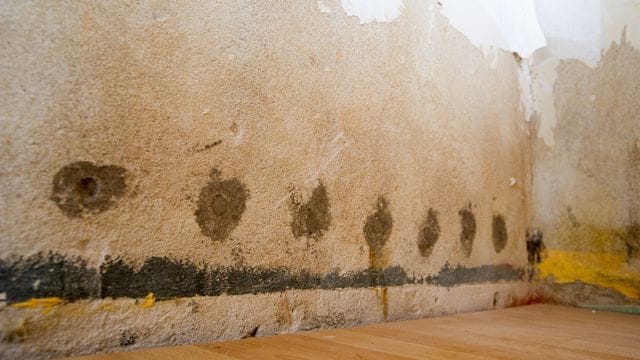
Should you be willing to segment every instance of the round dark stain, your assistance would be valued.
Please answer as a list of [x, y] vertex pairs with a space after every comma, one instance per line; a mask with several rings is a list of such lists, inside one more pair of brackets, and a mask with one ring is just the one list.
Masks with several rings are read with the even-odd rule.
[[464, 253], [468, 258], [471, 253], [476, 232], [476, 221], [475, 216], [471, 210], [471, 203], [469, 206], [464, 208], [459, 211], [461, 226], [460, 241]]
[[499, 253], [504, 249], [507, 243], [508, 237], [505, 220], [503, 216], [498, 214], [493, 216], [492, 227], [492, 233], [493, 245], [496, 252]]
[[430, 256], [436, 243], [439, 238], [441, 229], [439, 223], [437, 216], [437, 212], [433, 209], [429, 209], [427, 216], [421, 227], [418, 242], [418, 247], [421, 255], [425, 257]]
[[220, 241], [226, 238], [235, 228], [239, 223], [242, 215], [246, 208], [245, 204], [248, 197], [248, 191], [242, 183], [237, 179], [219, 180], [217, 176], [218, 172], [214, 170], [212, 173], [212, 180], [205, 186], [201, 189], [197, 204], [197, 209], [195, 213], [196, 220], [200, 227], [202, 234], [216, 241]]
[[126, 192], [125, 169], [116, 165], [97, 166], [91, 162], [81, 161], [64, 166], [54, 175], [51, 199], [68, 217], [79, 217], [84, 214], [93, 214], [105, 211], [115, 203], [115, 199], [121, 196]]
[[301, 204], [292, 197], [291, 205], [293, 213], [293, 219], [291, 225], [292, 231], [295, 237], [301, 237], [303, 236], [317, 238], [321, 237], [328, 229], [331, 221], [330, 211], [329, 210], [330, 206], [328, 194], [324, 185], [321, 182], [313, 191], [311, 196], [308, 202]]
[[386, 199], [381, 195], [377, 200], [376, 211], [367, 217], [363, 230], [366, 242], [372, 251], [374, 251], [377, 256], [381, 255], [384, 246], [390, 237], [393, 225], [393, 220]]

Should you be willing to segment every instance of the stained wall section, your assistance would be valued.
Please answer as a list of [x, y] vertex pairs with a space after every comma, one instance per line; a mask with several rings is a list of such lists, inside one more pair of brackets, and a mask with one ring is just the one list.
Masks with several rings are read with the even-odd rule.
[[156, 2], [108, 3], [64, 1], [55, 3], [10, 1], [0, 4], [0, 33], [4, 43], [0, 58], [0, 158], [2, 162], [0, 196], [0, 283], [5, 302], [0, 312], [3, 356], [46, 357], [263, 335], [325, 327], [344, 326], [513, 305], [528, 299], [526, 234], [529, 217], [530, 170], [528, 124], [523, 120], [518, 89], [518, 62], [510, 53], [500, 52], [489, 61], [440, 15], [437, 1], [407, 2], [393, 21], [363, 22], [338, 8], [325, 12], [314, 2]]

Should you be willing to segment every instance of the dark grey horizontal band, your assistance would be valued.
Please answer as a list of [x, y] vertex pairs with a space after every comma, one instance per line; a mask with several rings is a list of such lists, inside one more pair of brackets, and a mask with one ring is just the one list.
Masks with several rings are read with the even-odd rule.
[[505, 281], [521, 281], [525, 279], [525, 271], [509, 265], [486, 265], [470, 268], [445, 264], [438, 274], [420, 278], [408, 275], [401, 266], [393, 266], [382, 269], [371, 268], [356, 272], [342, 274], [337, 270], [324, 274], [318, 274], [305, 271], [294, 272], [284, 267], [271, 268], [253, 267], [217, 267], [199, 266], [193, 263], [161, 257], [149, 257], [141, 267], [137, 268], [120, 259], [107, 258], [99, 269], [89, 267], [83, 258], [65, 256], [57, 253], [39, 254], [27, 257], [11, 257], [0, 261], [0, 292], [4, 292], [8, 303], [20, 302], [32, 298], [57, 297], [70, 301], [82, 299], [115, 298], [121, 297], [140, 298], [152, 293], [160, 300], [200, 295], [205, 296], [253, 294], [279, 292], [291, 289], [333, 289], [401, 286], [407, 284], [428, 284], [449, 287], [456, 285]]

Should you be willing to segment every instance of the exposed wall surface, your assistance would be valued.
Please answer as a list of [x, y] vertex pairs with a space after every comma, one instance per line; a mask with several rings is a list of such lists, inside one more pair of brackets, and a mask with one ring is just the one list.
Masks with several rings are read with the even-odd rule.
[[[525, 240], [529, 220], [531, 169], [528, 130], [520, 105], [517, 58], [504, 51], [489, 60], [442, 17], [437, 1], [385, 3], [383, 11], [363, 14], [357, 2], [252, 2], [246, 1], [39, 2], [5, 1], [0, 4], [0, 122], [0, 206], [0, 290], [6, 303], [0, 310], [2, 338], [0, 357], [46, 357], [270, 334], [322, 327], [351, 325], [513, 305], [528, 299], [528, 257]], [[567, 68], [567, 78], [579, 75]]]
[[[537, 9], [541, 24], [550, 46], [536, 52], [530, 62], [536, 126], [538, 136], [534, 138], [533, 155], [533, 225], [543, 233], [545, 249], [538, 276], [544, 280], [544, 292], [560, 301], [583, 305], [637, 302], [640, 298], [640, 72], [640, 3], [632, 1], [570, 1], [560, 4], [539, 0]], [[574, 8], [579, 5], [585, 9], [574, 16]]]

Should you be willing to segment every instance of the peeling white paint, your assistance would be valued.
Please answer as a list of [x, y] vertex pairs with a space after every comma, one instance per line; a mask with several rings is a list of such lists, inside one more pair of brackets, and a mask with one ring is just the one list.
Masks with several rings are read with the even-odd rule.
[[530, 56], [536, 49], [546, 46], [546, 41], [538, 22], [533, 0], [445, 0], [443, 4], [442, 14], [447, 17], [451, 26], [461, 32], [476, 46], [480, 48], [484, 46], [497, 47], [512, 52], [516, 52], [523, 58]]
[[360, 25], [373, 22], [391, 22], [400, 16], [404, 7], [402, 0], [342, 0], [341, 4], [343, 9], [347, 15], [358, 17]]

